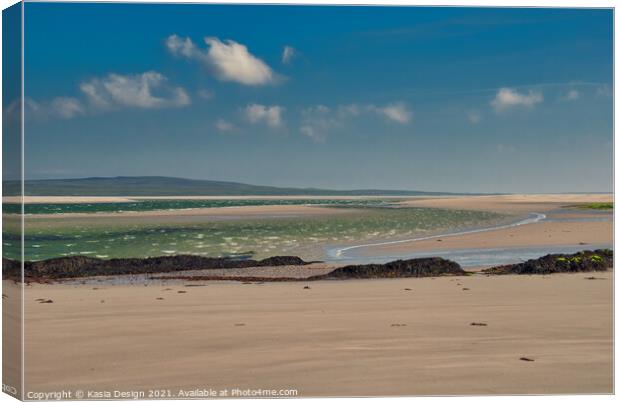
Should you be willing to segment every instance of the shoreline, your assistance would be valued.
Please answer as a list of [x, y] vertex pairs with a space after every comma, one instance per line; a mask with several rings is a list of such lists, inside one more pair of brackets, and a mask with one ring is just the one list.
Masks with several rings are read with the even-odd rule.
[[[501, 261], [506, 263], [517, 262], [521, 258], [514, 253], [519, 249], [527, 251], [527, 255], [536, 257], [550, 253], [557, 249], [576, 251], [611, 245], [613, 240], [613, 213], [609, 211], [592, 211], [567, 207], [557, 209], [558, 199], [564, 207], [569, 201], [577, 204], [592, 200], [593, 195], [512, 196], [487, 196], [449, 197], [409, 199], [406, 203], [411, 207], [426, 208], [470, 208], [500, 211], [506, 218], [492, 226], [459, 229], [449, 232], [437, 232], [413, 237], [379, 236], [374, 240], [339, 245], [329, 242], [322, 246], [318, 245], [317, 252], [307, 256], [290, 249], [278, 255], [296, 255], [315, 260], [323, 260], [326, 264], [339, 265], [346, 263], [383, 263], [393, 260], [436, 255], [451, 256], [458, 255], [461, 260], [470, 259], [472, 253], [494, 254], [489, 261], [480, 260], [463, 266], [489, 266]], [[205, 218], [204, 223], [231, 219], [288, 218], [292, 216], [325, 216], [364, 213], [358, 208], [325, 208], [321, 206], [297, 205], [262, 205], [256, 206], [223, 207], [188, 210], [133, 212], [114, 213], [33, 215], [27, 217], [28, 221], [40, 225], [60, 224], [64, 218], [81, 225], [111, 225], [118, 222], [124, 225], [145, 223], [162, 224], [194, 224]], [[504, 257], [498, 259], [497, 253], [505, 253]], [[505, 259], [506, 255], [512, 255], [512, 259]], [[503, 205], [499, 209], [496, 204]]]
[[338, 248], [336, 247], [332, 248], [327, 252], [328, 256], [333, 257], [335, 261], [346, 258], [345, 253], [350, 250], [386, 246], [437, 239], [441, 239], [451, 237], [477, 233], [482, 233], [505, 229], [511, 228], [523, 225], [532, 224], [540, 221], [546, 218], [546, 214], [536, 213], [530, 213], [530, 214], [527, 218], [519, 220], [515, 222], [507, 224], [502, 224], [495, 226], [479, 228], [465, 229], [464, 230], [414, 238], [388, 241], [348, 246]]

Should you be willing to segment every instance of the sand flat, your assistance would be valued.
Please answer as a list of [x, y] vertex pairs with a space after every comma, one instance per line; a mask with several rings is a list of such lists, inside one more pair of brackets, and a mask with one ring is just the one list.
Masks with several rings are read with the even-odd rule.
[[27, 215], [26, 219], [30, 221], [52, 220], [61, 221], [65, 219], [103, 220], [110, 221], [114, 219], [120, 220], [137, 219], [172, 219], [177, 218], [181, 220], [188, 218], [222, 219], [291, 217], [306, 216], [324, 216], [357, 213], [354, 208], [333, 208], [309, 205], [261, 205], [259, 206], [239, 206], [204, 208], [168, 210], [136, 211], [81, 213], [73, 213], [41, 214]]
[[613, 221], [609, 221], [588, 221], [564, 222], [546, 221], [508, 228], [453, 236], [447, 236], [425, 240], [376, 245], [360, 248], [356, 251], [360, 256], [371, 255], [386, 255], [420, 251], [470, 249], [522, 247], [563, 246], [591, 245], [597, 246], [613, 244]]
[[613, 202], [613, 194], [515, 194], [513, 195], [505, 195], [441, 197], [422, 197], [409, 200], [405, 202], [406, 205], [411, 206], [456, 209], [463, 209], [502, 212], [530, 212], [534, 211], [541, 212], [547, 211], [566, 206], [599, 202]]
[[[612, 393], [612, 273], [543, 275], [521, 276], [332, 281], [312, 282], [309, 289], [303, 289], [305, 283], [275, 283], [259, 285], [213, 282], [204, 287], [185, 287], [177, 285], [113, 286], [92, 290], [92, 286], [34, 285], [26, 290], [26, 386], [31, 391], [53, 390], [63, 383], [80, 389], [192, 389], [196, 387], [297, 389], [300, 396], [547, 393]], [[53, 304], [38, 304], [37, 298], [53, 299]], [[470, 322], [484, 322], [488, 326], [471, 326]], [[520, 361], [521, 356], [531, 358], [533, 362]], [[592, 275], [601, 280], [585, 280]]]

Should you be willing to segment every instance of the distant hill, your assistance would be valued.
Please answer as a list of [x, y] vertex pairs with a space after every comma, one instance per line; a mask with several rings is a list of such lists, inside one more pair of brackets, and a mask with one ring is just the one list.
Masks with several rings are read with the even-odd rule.
[[[311, 188], [285, 188], [253, 185], [234, 182], [202, 180], [155, 176], [144, 176], [140, 177], [97, 177], [70, 179], [26, 180], [25, 185], [25, 195], [52, 196], [253, 196], [281, 195], [326, 196], [384, 195], [389, 196], [445, 195], [450, 193], [398, 190], [365, 189], [355, 190], [335, 190]], [[20, 181], [3, 181], [3, 195], [18, 195], [20, 191]]]

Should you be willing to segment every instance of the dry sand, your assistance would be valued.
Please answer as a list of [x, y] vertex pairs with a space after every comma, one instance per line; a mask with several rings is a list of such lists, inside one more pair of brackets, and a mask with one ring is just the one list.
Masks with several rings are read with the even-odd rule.
[[503, 195], [481, 196], [437, 197], [422, 197], [405, 201], [407, 205], [413, 206], [439, 208], [493, 211], [500, 212], [530, 212], [534, 211], [541, 212], [547, 211], [565, 206], [598, 202], [613, 202], [613, 194], [532, 194], [530, 195]]
[[[30, 392], [62, 389], [103, 390], [192, 389], [196, 388], [231, 389], [297, 389], [300, 396], [549, 393], [612, 393], [612, 273], [595, 273], [600, 280], [585, 280], [593, 274], [561, 274], [550, 276], [523, 276], [364, 280], [312, 282], [306, 290], [303, 283], [276, 283], [257, 285], [213, 282], [203, 287], [186, 287], [178, 285], [116, 286], [95, 289], [91, 286], [34, 285], [26, 290], [26, 386]], [[38, 304], [37, 298], [52, 299], [52, 304]], [[471, 322], [483, 322], [488, 326], [471, 326]], [[521, 361], [522, 356], [535, 361]]]

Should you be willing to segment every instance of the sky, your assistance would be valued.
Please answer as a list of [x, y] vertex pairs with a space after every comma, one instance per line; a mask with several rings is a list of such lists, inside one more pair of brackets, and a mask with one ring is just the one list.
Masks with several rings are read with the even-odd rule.
[[59, 4], [35, 2], [25, 4], [25, 162], [27, 178], [159, 175], [280, 186], [344, 189], [368, 188], [466, 192], [603, 192], [612, 191], [613, 161], [612, 10], [469, 8], [117, 4]]

